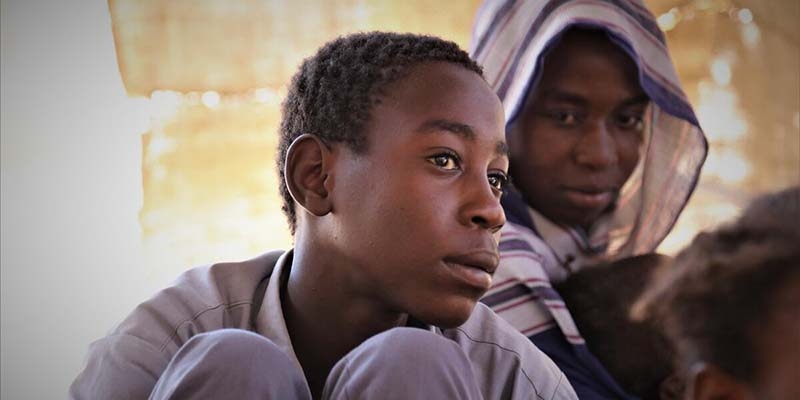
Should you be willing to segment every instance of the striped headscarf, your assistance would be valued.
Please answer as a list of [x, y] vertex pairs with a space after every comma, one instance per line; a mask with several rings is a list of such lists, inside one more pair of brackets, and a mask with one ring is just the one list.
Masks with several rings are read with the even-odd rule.
[[[574, 26], [604, 29], [613, 41], [629, 54], [638, 66], [640, 84], [651, 100], [646, 137], [642, 155], [636, 169], [623, 187], [613, 216], [606, 221], [607, 226], [598, 230], [608, 242], [604, 247], [607, 258], [613, 259], [653, 251], [670, 231], [695, 187], [707, 150], [707, 142], [694, 113], [681, 87], [667, 49], [664, 36], [651, 12], [638, 0], [553, 0], [549, 1], [501, 0], [488, 0], [480, 7], [474, 26], [470, 53], [484, 68], [485, 78], [499, 96], [504, 106], [507, 127], [513, 124], [531, 87], [536, 84], [541, 68], [544, 51], [567, 29]], [[503, 201], [509, 221], [533, 227], [521, 197], [512, 195]]]
[[[571, 27], [600, 29], [633, 59], [638, 68], [640, 85], [651, 100], [648, 113], [645, 117], [645, 136], [640, 159], [633, 173], [623, 186], [614, 211], [601, 217], [590, 230], [591, 235], [577, 227], [561, 226], [590, 260], [612, 260], [653, 251], [671, 229], [695, 187], [707, 150], [707, 142], [679, 82], [667, 50], [664, 37], [651, 13], [638, 0], [486, 0], [476, 16], [471, 53], [484, 68], [484, 76], [504, 104], [507, 130], [513, 124], [530, 90], [536, 85], [542, 70], [544, 54]], [[559, 243], [544, 241], [548, 226], [538, 213], [532, 212], [517, 190], [510, 184], [502, 200], [508, 222], [501, 231], [500, 262], [493, 285], [482, 301], [528, 337], [564, 371], [580, 398], [635, 398], [620, 387], [589, 350], [560, 294], [550, 284], [563, 280], [581, 266], [558, 257]]]

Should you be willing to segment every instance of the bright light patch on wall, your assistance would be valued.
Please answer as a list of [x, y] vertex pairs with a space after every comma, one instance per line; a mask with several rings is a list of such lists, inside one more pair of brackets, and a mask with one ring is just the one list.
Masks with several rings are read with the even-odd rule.
[[753, 16], [752, 12], [748, 9], [746, 8], [742, 8], [744, 9], [739, 10], [737, 14], [739, 21], [745, 24], [749, 24], [754, 21], [753, 20]]
[[260, 88], [255, 90], [254, 95], [256, 101], [260, 103], [277, 103], [278, 96], [274, 91], [267, 88]]
[[750, 163], [746, 159], [737, 149], [723, 148], [721, 149], [712, 149], [709, 153], [703, 168], [705, 174], [714, 177], [725, 184], [736, 185], [743, 183], [746, 178], [750, 175], [751, 169]]
[[207, 91], [202, 94], [201, 99], [202, 103], [209, 108], [215, 108], [219, 105], [220, 101], [220, 96], [217, 92], [213, 91]]
[[717, 84], [724, 86], [729, 84], [731, 80], [731, 70], [729, 61], [721, 57], [716, 57], [712, 62], [710, 66], [710, 70], [712, 77]]
[[706, 133], [709, 140], [713, 142], [724, 142], [728, 143], [735, 142], [743, 138], [748, 129], [748, 125], [742, 116], [738, 108], [738, 99], [736, 94], [728, 88], [719, 86], [706, 81], [699, 84], [699, 100], [697, 110], [698, 118]]
[[146, 152], [147, 162], [154, 162], [166, 154], [174, 151], [176, 147], [175, 141], [163, 135], [152, 135], [148, 143], [148, 147]]
[[661, 15], [657, 18], [657, 22], [659, 26], [662, 30], [666, 32], [672, 30], [676, 26], [680, 19], [679, 11], [675, 7], [668, 12]]
[[752, 23], [750, 24], [742, 25], [741, 30], [742, 40], [746, 47], [750, 49], [755, 48], [760, 40], [761, 35], [760, 30], [756, 24]]
[[353, 17], [356, 21], [367, 21], [371, 14], [370, 9], [364, 4], [357, 4], [349, 11], [352, 13]]
[[181, 102], [181, 94], [177, 92], [165, 90], [156, 90], [151, 93], [150, 102], [151, 116], [158, 119], [164, 120], [169, 119], [174, 116]]

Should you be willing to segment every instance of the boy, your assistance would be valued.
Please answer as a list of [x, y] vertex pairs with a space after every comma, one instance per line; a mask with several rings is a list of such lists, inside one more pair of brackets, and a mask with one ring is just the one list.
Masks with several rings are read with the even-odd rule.
[[701, 233], [677, 257], [668, 277], [653, 283], [633, 310], [637, 318], [652, 318], [662, 324], [668, 337], [677, 349], [680, 370], [687, 380], [686, 399], [706, 400], [711, 399], [799, 399], [800, 391], [797, 381], [800, 374], [800, 270], [800, 187], [795, 187], [756, 200], [736, 222], [712, 232]]
[[273, 253], [243, 263], [225, 263], [188, 271], [177, 283], [141, 305], [109, 336], [91, 346], [88, 365], [72, 386], [71, 397], [104, 398], [341, 398], [457, 398], [461, 399], [576, 398], [565, 378], [549, 359], [476, 300], [489, 288], [498, 260], [498, 232], [506, 220], [499, 202], [508, 164], [501, 105], [481, 76], [481, 69], [456, 45], [433, 37], [375, 32], [348, 36], [330, 42], [303, 63], [293, 79], [284, 105], [278, 161], [284, 206], [294, 237], [294, 249], [280, 255]]

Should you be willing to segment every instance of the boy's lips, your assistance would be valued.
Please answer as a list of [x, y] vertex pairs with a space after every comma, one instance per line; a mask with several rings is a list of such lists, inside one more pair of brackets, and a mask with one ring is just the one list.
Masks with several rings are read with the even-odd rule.
[[499, 257], [496, 251], [484, 250], [479, 250], [446, 257], [443, 261], [457, 278], [471, 286], [485, 290], [490, 288], [492, 281], [492, 276], [496, 269], [499, 263]]

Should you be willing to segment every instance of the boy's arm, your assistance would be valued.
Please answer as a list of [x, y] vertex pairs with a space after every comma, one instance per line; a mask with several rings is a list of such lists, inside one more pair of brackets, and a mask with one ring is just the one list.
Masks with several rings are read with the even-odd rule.
[[485, 389], [484, 398], [515, 400], [520, 399], [577, 399], [575, 392], [565, 375], [546, 354], [541, 351], [527, 338], [499, 317], [485, 305], [479, 303], [466, 323], [457, 328], [442, 331], [444, 335], [460, 344], [472, 362], [476, 376], [481, 381], [480, 386]]
[[69, 391], [69, 399], [144, 399], [148, 398], [160, 375], [170, 361], [167, 356], [152, 345], [141, 339], [130, 335], [118, 334], [108, 336], [93, 343], [90, 347], [85, 367], [72, 384]]
[[160, 291], [150, 299], [141, 304], [108, 336], [93, 343], [90, 347], [85, 368], [78, 376], [70, 388], [70, 399], [147, 399], [156, 383], [173, 356], [183, 344], [196, 334], [226, 328], [253, 330], [253, 314], [259, 309], [263, 296], [263, 291], [256, 293], [260, 283], [269, 277], [283, 251], [272, 251], [250, 260], [233, 263], [222, 263], [190, 269], [181, 275], [172, 286]]

